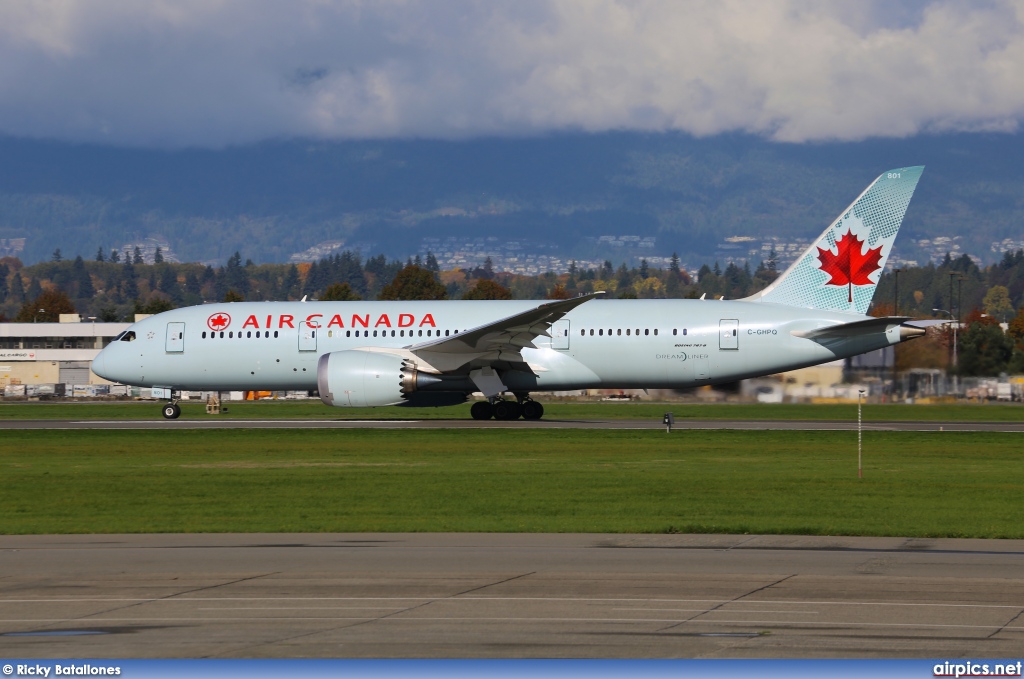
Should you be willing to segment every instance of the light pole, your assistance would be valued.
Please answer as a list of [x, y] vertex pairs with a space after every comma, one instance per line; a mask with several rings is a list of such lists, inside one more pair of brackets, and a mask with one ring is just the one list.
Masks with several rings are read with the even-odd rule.
[[860, 389], [858, 392], [858, 478], [862, 478], [862, 402], [865, 391]]
[[[892, 388], [890, 394], [891, 402], [895, 402], [896, 398], [897, 386], [896, 348], [897, 346], [891, 345], [892, 357]], [[898, 303], [899, 299], [898, 292], [898, 275], [903, 270], [897, 267], [893, 269], [894, 281], [894, 316], [899, 316]]]
[[38, 322], [38, 316], [43, 313], [45, 313], [45, 309], [41, 308], [39, 308], [35, 313], [33, 320], [34, 324]]

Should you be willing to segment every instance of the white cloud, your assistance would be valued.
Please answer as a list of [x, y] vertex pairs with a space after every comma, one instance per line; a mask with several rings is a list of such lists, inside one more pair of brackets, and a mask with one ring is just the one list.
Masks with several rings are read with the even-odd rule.
[[984, 2], [842, 2], [735, 0], [694, 1], [530, 0], [378, 0], [373, 2], [317, 0], [190, 0], [168, 1], [65, 0], [61, 2], [0, 3], [0, 134], [136, 145], [220, 145], [295, 135], [334, 138], [409, 136], [455, 138], [476, 135], [523, 135], [558, 130], [680, 130], [699, 135], [744, 130], [782, 141], [851, 140], [874, 136], [903, 136], [931, 130], [1016, 130], [1024, 112], [1024, 0]]

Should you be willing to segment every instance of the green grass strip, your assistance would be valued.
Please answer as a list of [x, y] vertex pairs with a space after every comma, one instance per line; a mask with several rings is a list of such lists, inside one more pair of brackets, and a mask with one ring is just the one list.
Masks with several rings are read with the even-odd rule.
[[865, 434], [864, 479], [857, 479], [855, 432], [645, 431], [552, 430], [493, 431], [483, 430], [194, 430], [184, 431], [3, 431], [0, 461], [5, 486], [0, 494], [0, 532], [6, 534], [175, 532], [481, 531], [495, 532], [697, 532], [1024, 538], [1024, 469], [1020, 434], [870, 432]]

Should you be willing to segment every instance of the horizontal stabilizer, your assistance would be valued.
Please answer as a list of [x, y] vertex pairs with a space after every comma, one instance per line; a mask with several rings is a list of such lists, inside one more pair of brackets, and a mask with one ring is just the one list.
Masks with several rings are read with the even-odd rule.
[[900, 326], [900, 338], [906, 338], [924, 334], [924, 329], [903, 325], [911, 317], [881, 317], [841, 324], [811, 330], [801, 331], [795, 330], [790, 333], [796, 337], [815, 340], [822, 339], [848, 338], [862, 335], [885, 332], [892, 326]]

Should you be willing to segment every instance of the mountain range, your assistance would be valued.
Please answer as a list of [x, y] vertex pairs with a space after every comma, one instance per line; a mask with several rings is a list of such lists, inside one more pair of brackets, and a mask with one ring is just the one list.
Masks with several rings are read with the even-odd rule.
[[1024, 247], [1024, 135], [985, 133], [923, 136], [852, 143], [780, 144], [741, 134], [696, 138], [680, 134], [563, 134], [532, 138], [494, 138], [460, 141], [400, 140], [331, 141], [296, 139], [217, 149], [135, 149], [0, 137], [0, 245], [25, 238], [17, 253], [26, 263], [49, 259], [57, 247], [69, 258], [152, 238], [167, 244], [180, 261], [223, 262], [236, 251], [257, 262], [282, 262], [323, 242], [403, 259], [444, 238], [517, 241], [522, 249], [540, 248], [564, 258], [635, 259], [641, 251], [611, 244], [625, 235], [649, 242], [644, 254], [666, 257], [676, 251], [686, 264], [697, 265], [721, 256], [725, 239], [786, 242], [814, 237], [880, 173], [891, 168], [922, 164], [928, 166], [909, 209], [898, 245], [900, 257], [925, 262], [945, 247], [987, 262], [998, 260], [1003, 249]]

